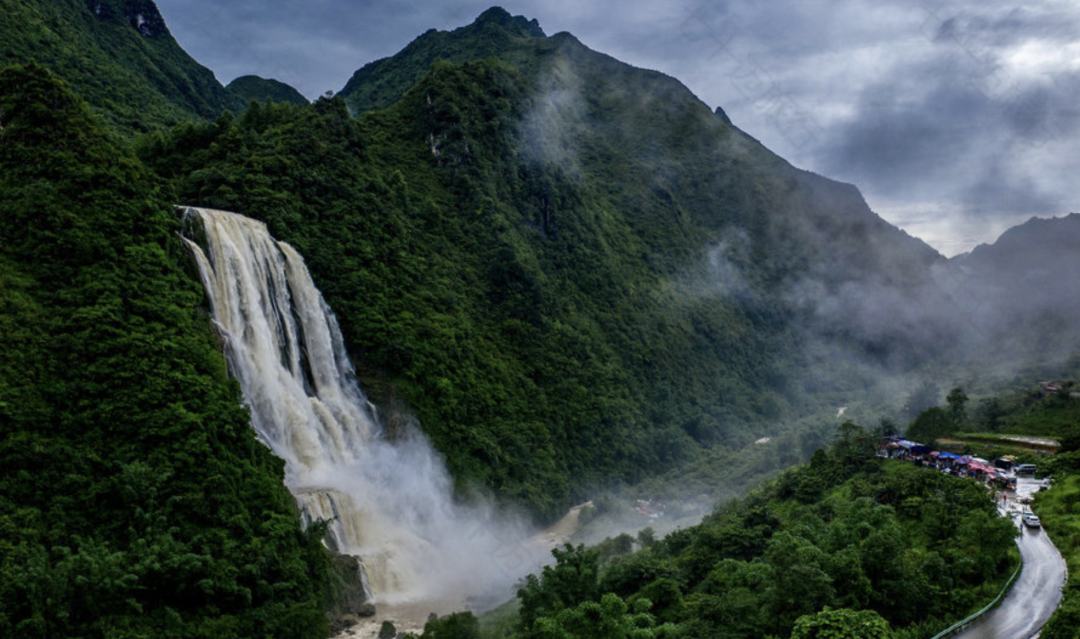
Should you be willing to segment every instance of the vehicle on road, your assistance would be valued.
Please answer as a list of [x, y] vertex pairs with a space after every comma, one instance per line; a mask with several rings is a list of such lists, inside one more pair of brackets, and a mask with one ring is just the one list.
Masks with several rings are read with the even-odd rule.
[[1038, 528], [1042, 525], [1037, 515], [1029, 512], [1024, 512], [1021, 517], [1024, 524], [1029, 527], [1034, 528]]
[[1028, 474], [1034, 475], [1036, 471], [1036, 464], [1021, 464], [1016, 467], [1015, 472], [1017, 475]]

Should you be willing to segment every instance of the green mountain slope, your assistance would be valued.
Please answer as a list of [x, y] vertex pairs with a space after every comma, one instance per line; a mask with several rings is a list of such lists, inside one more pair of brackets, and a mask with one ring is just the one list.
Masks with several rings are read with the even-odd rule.
[[502, 57], [513, 50], [513, 43], [536, 37], [543, 38], [544, 34], [536, 20], [529, 21], [520, 16], [513, 17], [503, 9], [496, 7], [486, 11], [471, 25], [448, 33], [432, 29], [416, 39], [397, 55], [369, 63], [355, 73], [340, 92], [353, 113], [358, 114], [374, 109], [390, 106], [426, 74], [433, 63], [439, 59], [456, 62], [483, 59], [490, 56]]
[[[534, 24], [496, 9], [451, 34], [429, 33], [390, 59], [354, 78], [350, 90], [307, 108], [259, 105], [238, 118], [178, 129], [142, 140], [140, 157], [174, 184], [183, 202], [235, 210], [266, 220], [274, 234], [299, 248], [341, 323], [367, 389], [392, 415], [400, 404], [416, 415], [459, 479], [475, 480], [550, 517], [595, 485], [636, 480], [695, 458], [708, 446], [744, 447], [758, 437], [789, 428], [791, 419], [836, 401], [821, 389], [851, 389], [850, 373], [824, 356], [806, 354], [825, 337], [801, 326], [819, 326], [844, 348], [880, 351], [887, 364], [908, 365], [926, 345], [913, 343], [903, 331], [844, 323], [861, 299], [850, 292], [888, 288], [896, 306], [929, 285], [929, 266], [942, 258], [871, 213], [855, 189], [796, 169], [720, 118], [673, 78], [626, 65], [588, 49], [566, 33], [544, 38]], [[344, 106], [365, 92], [393, 105], [353, 121]], [[389, 88], [413, 82], [398, 70], [420, 68], [429, 57], [443, 58], [399, 97]], [[483, 59], [456, 63], [444, 59], [476, 50]]]
[[[598, 544], [596, 548], [555, 550], [558, 563], [527, 579], [518, 593], [520, 604], [515, 631], [491, 634], [516, 638], [605, 636], [603, 629], [617, 627], [628, 608], [650, 612], [631, 623], [641, 637], [722, 637], [734, 639], [765, 637], [927, 637], [974, 612], [995, 597], [1017, 565], [1016, 528], [1009, 519], [998, 516], [992, 498], [980, 484], [905, 463], [873, 459], [874, 440], [850, 421], [839, 429], [845, 436], [828, 452], [818, 449], [810, 463], [791, 470], [746, 496], [720, 506], [701, 523], [654, 541], [650, 530], [636, 539], [641, 550], [628, 555], [635, 541], [627, 535]], [[845, 629], [792, 632], [800, 623], [861, 610], [862, 621]], [[654, 634], [652, 627], [671, 624]]]
[[283, 485], [283, 462], [257, 441], [206, 314], [198, 308], [205, 295], [186, 269], [188, 257], [177, 235], [179, 224], [167, 194], [131, 153], [117, 146], [81, 100], [39, 66], [0, 70], [0, 450], [0, 637], [326, 637], [326, 619], [320, 608], [329, 562], [318, 533], [303, 534], [292, 497]]
[[114, 131], [127, 135], [198, 118], [215, 117], [226, 109], [244, 105], [224, 89], [209, 70], [200, 65], [184, 52], [171, 36], [157, 8], [151, 0], [4, 0], [0, 5], [0, 65], [36, 62], [66, 81]]
[[228, 91], [245, 105], [252, 100], [262, 101], [269, 100], [275, 102], [285, 102], [296, 105], [305, 105], [310, 102], [295, 89], [287, 84], [273, 79], [267, 79], [252, 75], [237, 77], [225, 87]]
[[1005, 232], [993, 244], [977, 246], [971, 253], [952, 258], [949, 262], [947, 283], [961, 302], [967, 319], [979, 328], [971, 347], [971, 358], [998, 365], [1029, 361], [1045, 365], [1066, 363], [1080, 347], [1080, 332], [1074, 319], [1080, 311], [1080, 285], [1069, 275], [1080, 266], [1080, 215], [1072, 214], [1064, 217], [1047, 219], [1034, 218]]

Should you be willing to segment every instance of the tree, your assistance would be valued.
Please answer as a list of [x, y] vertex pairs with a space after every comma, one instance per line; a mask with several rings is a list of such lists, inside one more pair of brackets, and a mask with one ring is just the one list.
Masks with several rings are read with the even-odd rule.
[[966, 421], [966, 405], [969, 399], [968, 397], [960, 387], [955, 387], [949, 393], [946, 398], [950, 417], [953, 423], [954, 428], [959, 429]]
[[539, 639], [653, 639], [670, 635], [671, 626], [656, 627], [654, 617], [648, 613], [652, 603], [646, 598], [637, 599], [632, 610], [621, 598], [609, 592], [599, 602], [587, 601], [559, 613], [555, 618], [543, 617], [537, 620], [533, 628], [533, 635]]
[[771, 570], [771, 579], [765, 595], [765, 608], [772, 614], [774, 632], [784, 632], [798, 616], [832, 603], [836, 593], [832, 577], [824, 570], [830, 563], [829, 556], [810, 541], [785, 530], [773, 536], [768, 545], [764, 557]]
[[845, 466], [857, 466], [874, 457], [876, 450], [875, 440], [865, 429], [851, 421], [846, 421], [837, 428], [832, 450], [837, 460]]
[[906, 434], [909, 439], [925, 443], [934, 448], [938, 439], [954, 432], [954, 423], [947, 412], [939, 407], [933, 407], [923, 411], [908, 427]]
[[999, 429], [1001, 420], [1007, 413], [1000, 400], [996, 397], [993, 397], [981, 400], [975, 410], [975, 414], [974, 418], [978, 425], [979, 429], [983, 431], [994, 432]]
[[821, 612], [802, 616], [797, 619], [791, 635], [791, 639], [878, 639], [889, 635], [889, 623], [873, 610], [830, 609], [827, 605]]
[[894, 420], [882, 416], [872, 434], [880, 439], [897, 434], [901, 430]]
[[531, 574], [526, 579], [525, 583], [518, 591], [518, 596], [521, 600], [520, 617], [523, 628], [529, 628], [538, 617], [551, 616], [580, 602], [595, 601], [598, 595], [599, 552], [585, 549], [583, 545], [575, 547], [566, 543], [564, 549], [551, 549], [556, 561], [555, 567], [545, 566], [539, 578]]
[[481, 635], [477, 618], [471, 611], [465, 611], [452, 614], [443, 618], [430, 620], [425, 625], [421, 639], [479, 639]]
[[938, 386], [929, 380], [924, 380], [920, 385], [913, 390], [909, 396], [903, 408], [903, 415], [906, 421], [910, 421], [927, 409], [938, 405], [940, 394], [940, 390]]

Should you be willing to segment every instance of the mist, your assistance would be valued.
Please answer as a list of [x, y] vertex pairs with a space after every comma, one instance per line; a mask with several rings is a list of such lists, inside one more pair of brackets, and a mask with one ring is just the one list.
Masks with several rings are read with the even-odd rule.
[[285, 461], [285, 482], [296, 497], [306, 524], [328, 521], [327, 546], [334, 551], [359, 558], [368, 601], [393, 605], [422, 601], [450, 602], [457, 608], [507, 600], [519, 580], [548, 561], [548, 550], [524, 519], [496, 510], [480, 496], [467, 503], [458, 502], [446, 464], [415, 425], [407, 422], [388, 432], [357, 384], [336, 320], [311, 280], [301, 257], [288, 245], [271, 239], [264, 224], [235, 214], [201, 209], [185, 210], [188, 241], [210, 298], [214, 320], [225, 342], [230, 371], [239, 381], [259, 438]]

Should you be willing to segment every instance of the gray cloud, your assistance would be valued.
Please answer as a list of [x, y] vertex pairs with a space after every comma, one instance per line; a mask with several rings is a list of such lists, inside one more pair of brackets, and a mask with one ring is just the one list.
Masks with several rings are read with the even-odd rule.
[[[858, 185], [873, 209], [949, 255], [993, 239], [999, 231], [1034, 214], [1062, 214], [1080, 208], [1072, 177], [1080, 160], [1080, 114], [1080, 6], [1049, 0], [1017, 4], [996, 0], [866, 0], [688, 1], [630, 0], [624, 3], [514, 0], [501, 3], [508, 11], [537, 19], [548, 34], [569, 30], [586, 45], [637, 66], [658, 70], [678, 78], [711, 106], [721, 105], [735, 124], [796, 165]], [[341, 88], [355, 69], [370, 61], [393, 54], [429, 28], [450, 29], [467, 24], [494, 2], [410, 0], [392, 3], [347, 0], [267, 1], [157, 0], [179, 43], [226, 82], [239, 75], [253, 73], [288, 82], [310, 97]]]

